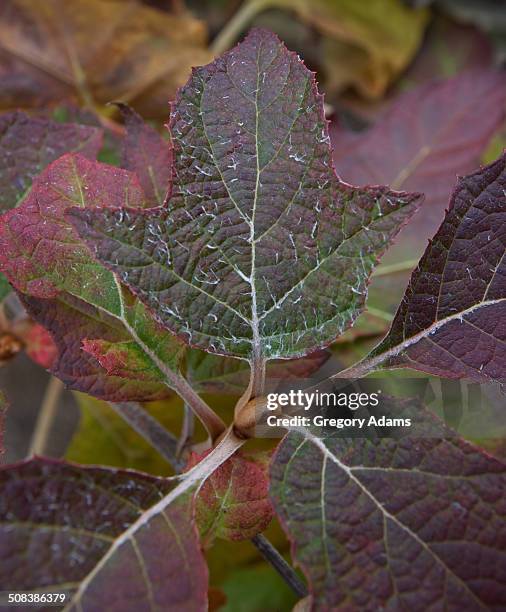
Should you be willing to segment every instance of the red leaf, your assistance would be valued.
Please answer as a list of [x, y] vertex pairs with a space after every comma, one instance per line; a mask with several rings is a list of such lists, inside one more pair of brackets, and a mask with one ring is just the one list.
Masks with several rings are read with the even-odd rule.
[[[144, 197], [136, 176], [128, 171], [88, 160], [81, 156], [68, 154], [55, 161], [35, 180], [31, 191], [20, 206], [3, 214], [0, 219], [0, 267], [16, 289], [36, 297], [46, 298], [55, 297], [63, 288], [79, 294], [83, 292], [93, 295], [104, 291], [103, 274], [107, 272], [100, 273], [101, 267], [92, 262], [88, 248], [82, 243], [70, 225], [63, 223], [63, 215], [66, 208], [74, 203], [80, 206], [95, 207], [110, 206], [125, 201], [131, 206], [144, 206]], [[68, 272], [69, 267], [75, 272], [72, 276]]]
[[278, 447], [271, 469], [271, 493], [276, 511], [293, 544], [293, 554], [307, 577], [313, 599], [311, 609], [324, 612], [331, 610], [504, 610], [506, 605], [505, 556], [506, 543], [505, 520], [506, 465], [444, 429], [431, 413], [413, 405], [414, 414], [426, 429], [398, 440], [330, 437], [321, 440], [303, 432], [290, 432]]
[[[64, 212], [68, 205], [74, 203], [84, 207], [98, 207], [124, 204], [142, 207], [146, 202], [137, 178], [133, 173], [74, 155], [65, 155], [52, 164], [35, 180], [31, 191], [19, 207], [0, 216], [0, 267], [18, 291], [32, 316], [51, 332], [58, 349], [58, 357], [53, 365], [53, 372], [72, 387], [112, 401], [143, 400], [165, 397], [169, 392], [163, 376], [151, 358], [156, 352], [158, 360], [168, 368], [176, 368], [182, 355], [182, 346], [155, 322], [143, 305], [122, 289], [112, 274], [94, 260], [88, 248], [64, 218]], [[130, 377], [123, 371], [121, 376], [107, 376], [107, 372], [93, 356], [82, 350], [82, 343], [85, 339], [134, 344], [132, 355], [151, 353], [151, 357], [144, 355], [154, 376], [147, 382], [135, 378], [135, 363], [130, 369]]]
[[[267, 472], [269, 456], [265, 454], [248, 455], [238, 452], [219, 467], [205, 482], [199, 491], [195, 504], [196, 520], [204, 543], [209, 547], [216, 537], [234, 541], [249, 539], [265, 530], [273, 516], [272, 508], [268, 495], [269, 484]], [[190, 459], [188, 468], [195, 467], [208, 453], [200, 456], [194, 453]]]
[[91, 343], [96, 339], [102, 342], [106, 341], [112, 344], [121, 344], [132, 340], [119, 321], [87, 303], [72, 296], [63, 294], [53, 299], [42, 299], [20, 294], [20, 298], [32, 318], [49, 330], [57, 350], [57, 355], [51, 365], [51, 372], [60, 379], [69, 387], [108, 401], [147, 401], [165, 398], [170, 394], [170, 390], [159, 378], [145, 381], [143, 377], [137, 378], [138, 372], [115, 372], [108, 371], [92, 353], [83, 350], [83, 340]]
[[57, 348], [48, 331], [43, 326], [36, 324], [30, 325], [23, 337], [25, 344], [25, 350], [28, 356], [36, 363], [47, 369], [51, 368], [57, 356]]

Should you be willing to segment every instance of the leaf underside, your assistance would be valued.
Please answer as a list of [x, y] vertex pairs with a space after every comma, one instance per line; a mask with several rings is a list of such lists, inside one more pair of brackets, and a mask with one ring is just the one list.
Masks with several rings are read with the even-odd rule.
[[321, 95], [317, 91], [313, 73], [270, 32], [255, 29], [244, 42], [211, 64], [195, 70], [173, 103], [170, 124], [174, 153], [172, 197], [167, 208], [148, 211], [71, 211], [68, 216], [102, 263], [115, 272], [152, 311], [160, 322], [191, 345], [210, 351], [242, 358], [287, 358], [301, 356], [333, 341], [350, 325], [363, 306], [368, 278], [377, 260], [401, 226], [411, 216], [420, 198], [417, 194], [393, 192], [384, 187], [355, 188], [340, 182], [335, 174]]
[[372, 359], [386, 355], [384, 363], [387, 367], [410, 367], [441, 376], [453, 378], [470, 378], [477, 381], [505, 380], [506, 374], [506, 153], [499, 160], [459, 180], [451, 200], [449, 210], [442, 225], [430, 244], [411, 278], [405, 295], [386, 338], [371, 354]]
[[506, 507], [503, 493], [506, 485], [506, 465], [457, 437], [407, 437], [400, 440], [334, 439], [318, 439], [300, 432], [291, 432], [285, 437], [275, 456], [271, 470], [271, 494], [276, 511], [293, 543], [293, 554], [309, 580], [314, 610], [398, 610], [402, 609], [501, 610], [506, 606], [506, 567], [504, 522], [506, 518]]
[[[186, 354], [187, 370], [186, 374], [193, 387], [200, 392], [213, 393], [229, 395], [241, 395], [249, 384], [250, 370], [247, 363], [241, 360], [220, 357], [220, 356], [195, 349], [189, 349]], [[290, 360], [275, 360], [268, 363], [266, 370], [266, 380], [292, 380], [309, 377], [315, 374], [319, 369], [329, 358], [331, 354], [327, 348], [310, 354], [302, 358]]]

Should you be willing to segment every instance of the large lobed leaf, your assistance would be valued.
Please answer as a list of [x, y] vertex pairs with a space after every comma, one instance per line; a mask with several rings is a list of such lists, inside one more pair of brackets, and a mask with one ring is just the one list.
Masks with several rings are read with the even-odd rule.
[[[101, 468], [88, 468], [47, 459], [33, 459], [0, 469], [0, 589], [5, 590], [24, 590], [44, 592], [64, 592], [68, 595], [65, 609], [86, 612], [101, 610], [136, 612], [150, 606], [150, 610], [205, 610], [207, 601], [207, 571], [191, 516], [191, 498], [188, 493], [176, 498], [157, 514], [149, 511], [169, 493], [171, 486], [168, 481], [132, 471]], [[108, 554], [114, 561], [107, 562]]]
[[506, 153], [497, 161], [459, 180], [452, 197], [448, 213], [413, 274], [387, 337], [371, 352], [370, 359], [389, 367], [410, 367], [438, 375], [453, 378], [470, 378], [477, 381], [506, 380]]
[[421, 199], [417, 194], [393, 192], [384, 187], [358, 189], [338, 181], [332, 166], [331, 152], [321, 96], [317, 92], [313, 74], [269, 32], [254, 29], [244, 42], [211, 64], [196, 70], [173, 104], [170, 125], [174, 149], [173, 189], [168, 208], [144, 212], [134, 210], [112, 211], [72, 210], [69, 214], [76, 228], [92, 247], [99, 260], [116, 273], [154, 313], [160, 322], [191, 344], [209, 351], [244, 358], [285, 358], [301, 356], [331, 342], [350, 325], [363, 306], [368, 278], [378, 258]]
[[[35, 180], [30, 192], [18, 208], [6, 212], [0, 219], [0, 267], [21, 295], [23, 302], [33, 317], [51, 332], [58, 348], [58, 357], [53, 366], [54, 373], [73, 388], [91, 393], [99, 397], [116, 401], [131, 399], [147, 400], [166, 395], [167, 389], [159, 367], [176, 369], [183, 349], [176, 339], [159, 327], [147, 312], [144, 306], [119, 285], [113, 274], [95, 261], [70, 224], [64, 221], [64, 211], [70, 205], [93, 207], [121, 205], [144, 206], [145, 199], [137, 177], [131, 172], [91, 161], [79, 155], [67, 154], [54, 162]], [[154, 370], [157, 375], [146, 382], [146, 374], [133, 366], [129, 372], [111, 367], [111, 355], [105, 362], [96, 342], [106, 343], [109, 352], [112, 344], [123, 361], [141, 353], [151, 374]]]
[[[506, 486], [506, 465], [456, 437], [446, 437], [438, 423], [429, 436], [378, 440], [334, 438], [318, 439], [305, 432], [291, 432], [285, 437], [275, 456], [271, 470], [271, 493], [275, 508], [293, 544], [294, 555], [308, 579], [312, 596], [312, 610], [476, 610], [502, 610], [506, 605], [506, 540], [505, 535], [506, 506], [503, 493]], [[423, 417], [429, 428], [435, 425], [426, 411]]]

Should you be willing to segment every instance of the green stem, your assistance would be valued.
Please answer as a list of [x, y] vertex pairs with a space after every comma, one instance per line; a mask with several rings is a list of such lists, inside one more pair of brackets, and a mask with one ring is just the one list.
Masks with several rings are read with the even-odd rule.
[[219, 56], [233, 46], [237, 39], [257, 14], [261, 12], [270, 5], [271, 0], [246, 0], [241, 6], [234, 16], [228, 22], [215, 39], [210, 46], [210, 50], [215, 56]]
[[32, 437], [29, 450], [27, 455], [42, 455], [46, 450], [51, 429], [54, 419], [56, 415], [61, 395], [64, 389], [63, 383], [57, 378], [51, 376], [46, 389]]
[[384, 311], [373, 307], [367, 306], [367, 312], [372, 315], [378, 318], [382, 319], [386, 321], [392, 321], [393, 317], [390, 313]]
[[418, 263], [420, 259], [411, 259], [395, 264], [393, 264], [377, 268], [373, 273], [373, 277], [379, 277], [397, 273], [413, 269]]

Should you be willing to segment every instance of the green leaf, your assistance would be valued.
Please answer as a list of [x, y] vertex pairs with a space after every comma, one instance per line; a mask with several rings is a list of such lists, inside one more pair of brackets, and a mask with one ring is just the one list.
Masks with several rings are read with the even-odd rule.
[[[74, 389], [86, 391], [102, 398], [116, 401], [153, 399], [167, 394], [167, 379], [177, 368], [184, 348], [177, 340], [158, 325], [142, 304], [121, 287], [114, 275], [93, 259], [88, 248], [64, 218], [64, 210], [72, 203], [86, 208], [117, 205], [143, 206], [145, 202], [143, 192], [135, 175], [130, 172], [88, 160], [80, 156], [68, 154], [57, 160], [36, 179], [29, 194], [17, 209], [6, 212], [0, 219], [0, 267], [20, 294], [31, 315], [51, 332], [60, 352], [53, 371]], [[108, 376], [108, 370], [99, 364], [111, 364], [100, 352], [99, 346], [111, 353], [111, 343], [129, 347], [136, 359], [144, 359], [152, 378], [145, 384], [146, 374], [135, 371], [135, 365]], [[85, 350], [94, 345], [94, 351]]]
[[[65, 455], [66, 459], [83, 464], [102, 464], [115, 467], [134, 469], [160, 476], [164, 476], [174, 473], [169, 465], [153, 447], [149, 444], [122, 418], [114, 411], [108, 403], [78, 392], [76, 396], [81, 414], [78, 429], [74, 434]], [[180, 424], [180, 401], [174, 398], [160, 402], [155, 402], [143, 405], [146, 411], [168, 429]]]
[[167, 208], [143, 212], [132, 210], [71, 210], [68, 216], [101, 262], [116, 273], [153, 312], [159, 322], [192, 345], [208, 351], [248, 359], [296, 358], [329, 344], [353, 322], [363, 306], [369, 276], [377, 260], [418, 204], [420, 195], [388, 191], [386, 187], [355, 188], [339, 181], [334, 171], [322, 99], [317, 91], [313, 73], [270, 32], [254, 30], [243, 43], [209, 65], [195, 70], [187, 85], [181, 89], [171, 112], [170, 128], [174, 147], [173, 192]]

